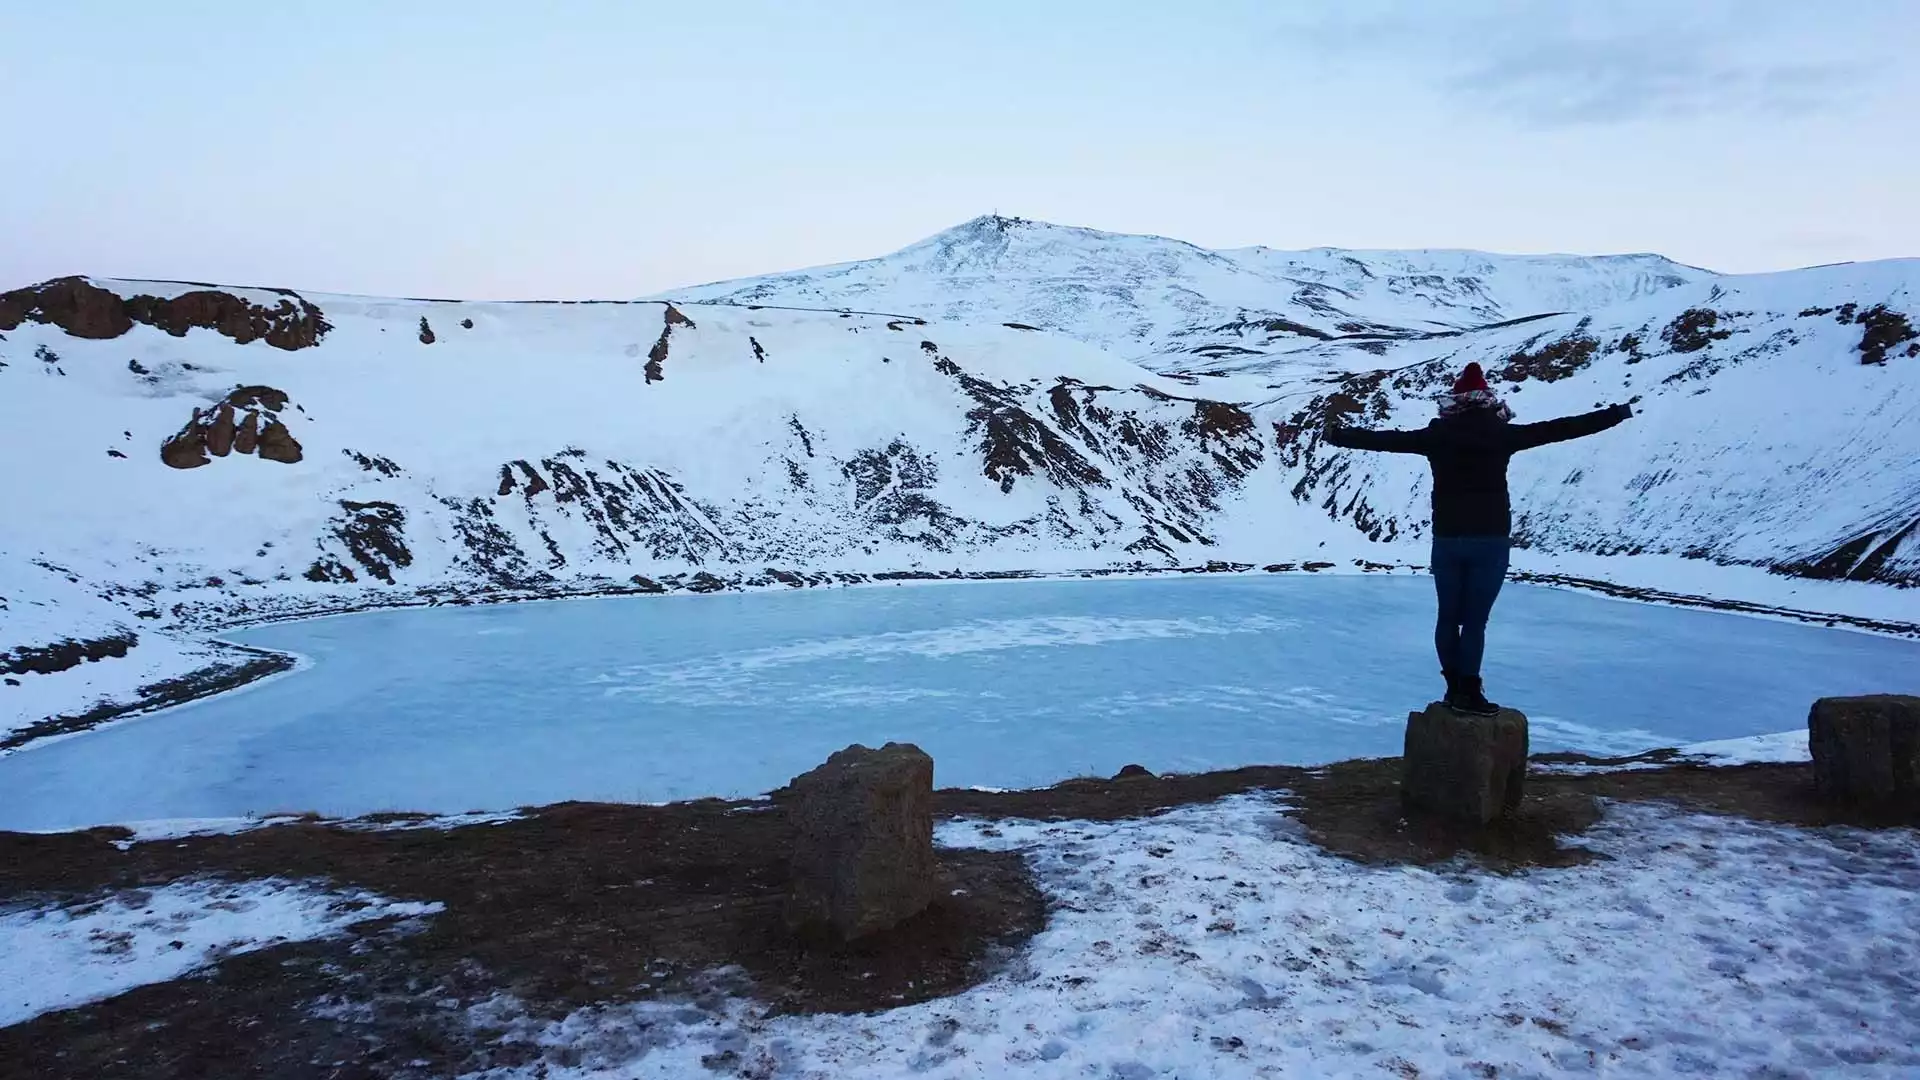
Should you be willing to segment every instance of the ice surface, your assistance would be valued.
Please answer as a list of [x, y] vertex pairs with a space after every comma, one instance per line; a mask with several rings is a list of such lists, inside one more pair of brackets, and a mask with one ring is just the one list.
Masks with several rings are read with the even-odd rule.
[[109, 997], [139, 986], [171, 980], [226, 956], [288, 942], [327, 937], [354, 923], [386, 917], [428, 915], [443, 909], [439, 903], [395, 902], [363, 891], [337, 892], [299, 882], [271, 879], [241, 882], [188, 880], [149, 890], [130, 890], [78, 903], [0, 910], [0, 1028], [38, 1015]]
[[[451, 814], [575, 799], [647, 801], [766, 792], [851, 742], [915, 741], [933, 755], [940, 785], [1026, 787], [1141, 763], [1157, 773], [1398, 754], [1406, 714], [1439, 694], [1431, 648], [1432, 588], [1424, 578], [1295, 577], [998, 583], [574, 601], [501, 607], [390, 611], [262, 627], [240, 638], [309, 656], [314, 666], [239, 696], [214, 699], [0, 758], [0, 828], [53, 829], [123, 821], [408, 810]], [[1530, 714], [1535, 751], [1567, 749], [1613, 754], [1793, 730], [1817, 696], [1920, 690], [1920, 642], [1714, 613], [1607, 600], [1569, 591], [1509, 586], [1494, 614], [1487, 675], [1491, 695]]]
[[942, 843], [1024, 851], [1051, 900], [1049, 925], [1003, 973], [961, 996], [860, 1016], [775, 1016], [743, 999], [595, 1006], [554, 1022], [514, 1017], [510, 1002], [489, 1002], [473, 1019], [539, 1054], [529, 1065], [482, 1074], [493, 1080], [700, 1076], [715, 1073], [790, 1077], [1071, 1078], [1710, 1076], [1919, 1076], [1920, 867], [1911, 831], [1805, 830], [1619, 803], [1583, 841], [1608, 857], [1583, 866], [1503, 876], [1471, 868], [1366, 867], [1314, 848], [1276, 803], [1244, 796], [1148, 819], [1107, 823], [953, 822], [940, 829]]

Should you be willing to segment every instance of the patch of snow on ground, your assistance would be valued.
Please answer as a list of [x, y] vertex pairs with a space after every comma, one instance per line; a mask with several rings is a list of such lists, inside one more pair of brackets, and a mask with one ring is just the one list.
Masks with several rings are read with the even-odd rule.
[[1801, 729], [1758, 736], [1698, 743], [1681, 748], [1681, 753], [1688, 758], [1715, 765], [1731, 765], [1773, 763], [1803, 763], [1811, 760], [1808, 730]]
[[520, 809], [500, 812], [485, 812], [481, 811], [420, 817], [407, 817], [390, 820], [367, 820], [329, 821], [324, 823], [352, 830], [379, 832], [415, 830], [431, 830], [444, 831], [472, 826], [504, 824], [522, 819], [525, 815]]
[[219, 817], [156, 819], [126, 823], [124, 827], [132, 834], [128, 837], [114, 842], [117, 847], [127, 850], [135, 844], [166, 840], [222, 835], [233, 835], [275, 825], [297, 822], [304, 819], [295, 815], [270, 815], [249, 817]]
[[321, 819], [308, 816], [286, 814], [258, 816], [157, 819], [128, 822], [121, 826], [131, 833], [129, 837], [112, 842], [125, 851], [138, 843], [220, 835], [233, 835], [271, 826], [306, 822], [356, 831], [383, 832], [421, 829], [442, 831], [471, 826], [501, 824], [521, 819], [525, 814], [520, 810], [495, 812], [474, 812], [429, 816], [407, 816], [390, 819]]
[[969, 1077], [1538, 1076], [1574, 1073], [1906, 1076], [1919, 1069], [1920, 847], [1911, 831], [1809, 830], [1618, 803], [1584, 841], [1608, 858], [1585, 866], [1504, 876], [1467, 868], [1364, 867], [1307, 844], [1280, 804], [1247, 796], [1147, 820], [1110, 823], [956, 822], [941, 828], [942, 843], [1025, 850], [1053, 903], [1051, 924], [1007, 971], [964, 995], [868, 1016], [769, 1017], [735, 997], [717, 1003], [594, 1007], [549, 1024], [512, 1017], [511, 1003], [491, 1003], [476, 1025], [545, 1050], [547, 1062], [484, 1074], [493, 1080], [514, 1077], [748, 1075], [795, 1077]]
[[1695, 743], [1679, 747], [1670, 754], [1657, 751], [1634, 755], [1632, 760], [1598, 764], [1571, 762], [1531, 762], [1529, 768], [1532, 772], [1556, 775], [1576, 775], [1657, 769], [1677, 764], [1690, 764], [1723, 767], [1753, 764], [1799, 764], [1811, 761], [1808, 732], [1804, 728], [1783, 732]]
[[331, 936], [354, 924], [380, 918], [422, 916], [442, 911], [442, 904], [391, 901], [370, 893], [329, 891], [304, 883], [270, 879], [242, 882], [199, 880], [176, 882], [152, 890], [131, 890], [80, 903], [0, 910], [0, 1027], [16, 1024], [42, 1014], [108, 998], [141, 986], [173, 980], [228, 956], [282, 944]]

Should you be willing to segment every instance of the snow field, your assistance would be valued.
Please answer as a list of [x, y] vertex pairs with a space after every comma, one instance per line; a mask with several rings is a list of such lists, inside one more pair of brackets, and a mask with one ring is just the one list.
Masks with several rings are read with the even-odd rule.
[[1147, 819], [1112, 823], [952, 822], [939, 829], [940, 843], [1025, 851], [1052, 902], [1051, 923], [1001, 975], [960, 996], [866, 1016], [767, 1017], [749, 1003], [607, 1005], [542, 1023], [502, 998], [473, 1011], [477, 1028], [546, 1049], [545, 1064], [479, 1074], [487, 1079], [700, 1076], [703, 1068], [774, 1077], [1258, 1077], [1307, 1076], [1538, 1077], [1572, 1075], [1911, 1076], [1919, 1069], [1920, 849], [1911, 831], [1810, 830], [1702, 815], [1655, 804], [1609, 804], [1605, 820], [1580, 841], [1602, 857], [1582, 866], [1501, 876], [1468, 866], [1366, 867], [1326, 853], [1303, 839], [1282, 798], [1244, 796]]

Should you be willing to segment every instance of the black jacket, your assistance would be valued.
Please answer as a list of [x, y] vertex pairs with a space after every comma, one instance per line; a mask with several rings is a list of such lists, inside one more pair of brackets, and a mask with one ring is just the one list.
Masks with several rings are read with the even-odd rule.
[[1503, 420], [1492, 409], [1473, 409], [1433, 420], [1423, 429], [1407, 431], [1328, 428], [1323, 437], [1329, 445], [1353, 449], [1420, 454], [1428, 458], [1433, 474], [1433, 535], [1438, 536], [1508, 536], [1512, 527], [1506, 474], [1509, 459], [1514, 453], [1549, 443], [1592, 435], [1616, 425], [1633, 415], [1628, 405], [1617, 405], [1600, 411], [1530, 424], [1516, 424]]

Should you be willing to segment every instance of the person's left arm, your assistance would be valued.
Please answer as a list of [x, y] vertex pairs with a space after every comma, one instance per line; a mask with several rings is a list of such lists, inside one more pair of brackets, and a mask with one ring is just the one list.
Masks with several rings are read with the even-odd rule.
[[1535, 423], [1510, 425], [1509, 430], [1516, 450], [1524, 450], [1551, 443], [1565, 441], [1592, 435], [1616, 426], [1633, 415], [1630, 405], [1620, 404], [1602, 410]]

